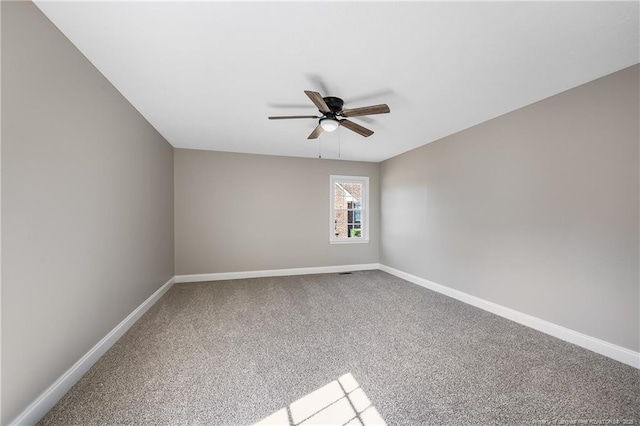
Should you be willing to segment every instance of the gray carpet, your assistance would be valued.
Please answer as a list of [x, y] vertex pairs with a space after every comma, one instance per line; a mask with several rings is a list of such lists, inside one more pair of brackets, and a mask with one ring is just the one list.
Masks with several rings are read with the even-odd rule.
[[[244, 425], [279, 416], [290, 424], [303, 420], [298, 411], [309, 399], [297, 403], [306, 395], [319, 395], [333, 389], [348, 394], [343, 377], [351, 377], [387, 424], [471, 425], [596, 424], [640, 424], [640, 374], [638, 370], [379, 271], [364, 271], [349, 275], [329, 274], [253, 279], [174, 285], [98, 362], [42, 420], [41, 425], [154, 424]], [[325, 411], [343, 409], [355, 414], [351, 424], [375, 424], [358, 408], [354, 398], [334, 402]], [[309, 415], [318, 410], [308, 405]]]

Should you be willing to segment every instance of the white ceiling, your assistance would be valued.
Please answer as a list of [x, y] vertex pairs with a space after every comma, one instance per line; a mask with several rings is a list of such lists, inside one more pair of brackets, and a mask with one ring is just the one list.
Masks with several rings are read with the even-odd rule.
[[[317, 158], [320, 141], [323, 157], [378, 162], [639, 62], [639, 2], [162, 2], [35, 2], [38, 6], [140, 112], [175, 147]], [[351, 119], [375, 131], [374, 135], [366, 139], [344, 128], [311, 141], [306, 139], [317, 124], [315, 120], [267, 121], [269, 115], [306, 115], [318, 112], [302, 91], [311, 90], [343, 98], [348, 108], [387, 102], [392, 114], [372, 116], [370, 120]]]

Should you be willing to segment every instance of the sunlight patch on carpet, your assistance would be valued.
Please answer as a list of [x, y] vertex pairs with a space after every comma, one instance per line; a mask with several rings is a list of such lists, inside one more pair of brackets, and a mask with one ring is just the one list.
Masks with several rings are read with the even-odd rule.
[[322, 425], [376, 426], [387, 425], [350, 372], [299, 399], [255, 424], [254, 426], [280, 425], [293, 426]]

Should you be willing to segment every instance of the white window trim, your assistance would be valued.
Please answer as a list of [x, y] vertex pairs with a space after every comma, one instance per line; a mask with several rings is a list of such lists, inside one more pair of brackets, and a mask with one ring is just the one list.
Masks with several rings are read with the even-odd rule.
[[[329, 240], [330, 244], [356, 244], [369, 243], [369, 177], [363, 176], [354, 176], [330, 175], [330, 187], [329, 210]], [[359, 183], [363, 184], [364, 190], [362, 206], [362, 214], [361, 221], [364, 233], [361, 238], [348, 238], [347, 237], [339, 238], [335, 236], [335, 225], [334, 221], [335, 213], [334, 209], [335, 195], [335, 184], [340, 182], [355, 183]]]

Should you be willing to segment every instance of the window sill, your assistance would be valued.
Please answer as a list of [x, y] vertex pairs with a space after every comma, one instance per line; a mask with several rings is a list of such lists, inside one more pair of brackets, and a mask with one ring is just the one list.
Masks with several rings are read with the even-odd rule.
[[345, 239], [343, 240], [330, 240], [329, 243], [332, 244], [367, 244], [369, 243], [369, 239]]

